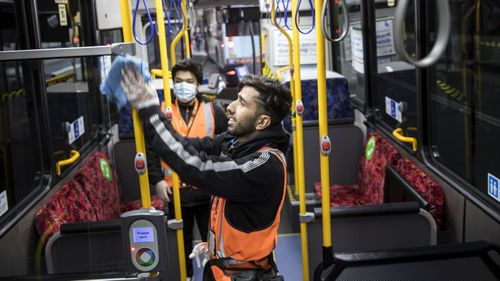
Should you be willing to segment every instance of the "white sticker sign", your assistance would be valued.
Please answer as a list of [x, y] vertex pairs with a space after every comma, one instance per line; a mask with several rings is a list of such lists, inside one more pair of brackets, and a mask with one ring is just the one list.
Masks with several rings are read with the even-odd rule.
[[[394, 55], [395, 53], [393, 30], [393, 18], [383, 18], [381, 19], [377, 19], [376, 26], [377, 57], [379, 58], [377, 62], [378, 63], [385, 61], [379, 57]], [[356, 71], [360, 73], [364, 73], [363, 42], [361, 23], [358, 22], [351, 24], [350, 32], [350, 40], [352, 60], [352, 66]], [[346, 56], [349, 54], [346, 52]]]
[[395, 101], [388, 97], [385, 97], [385, 105], [386, 113], [394, 119], [400, 122], [402, 122], [402, 115], [401, 110], [400, 103]]
[[0, 216], [1, 216], [8, 211], [8, 205], [7, 194], [5, 190], [1, 192], [0, 193]]
[[351, 44], [352, 66], [354, 70], [360, 73], [364, 73], [364, 66], [363, 49], [362, 30], [358, 27], [351, 26], [350, 32]]
[[498, 178], [493, 175], [489, 173], [488, 174], [488, 195], [492, 197], [496, 200], [500, 202], [500, 182], [499, 178]]
[[68, 138], [69, 144], [73, 143], [78, 138], [85, 133], [84, 123], [84, 119], [83, 116], [81, 116], [75, 121], [71, 123], [68, 129]]
[[[289, 46], [287, 38], [278, 30], [274, 30], [273, 33], [275, 43], [272, 47], [272, 56], [271, 58], [273, 66], [281, 66], [289, 64]], [[315, 32], [312, 32], [308, 34], [301, 34], [299, 44], [300, 42], [300, 56], [301, 64], [316, 64], [316, 41]], [[307, 30], [311, 27], [306, 26], [302, 26], [301, 29]], [[292, 35], [292, 31], [287, 31], [291, 37]]]
[[391, 55], [395, 54], [394, 38], [393, 33], [393, 19], [385, 19], [383, 20], [377, 20], [376, 25], [376, 31], [377, 53], [377, 57]]
[[59, 16], [60, 26], [67, 26], [68, 24], [66, 10], [66, 5], [64, 4], [58, 4], [58, 8]]

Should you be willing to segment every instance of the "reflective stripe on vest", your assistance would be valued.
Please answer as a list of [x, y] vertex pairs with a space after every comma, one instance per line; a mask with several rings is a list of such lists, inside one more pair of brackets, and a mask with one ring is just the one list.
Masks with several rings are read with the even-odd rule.
[[[181, 115], [177, 103], [172, 104], [172, 125], [177, 133], [185, 137], [197, 138], [202, 138], [207, 136], [212, 137], [214, 136], [214, 112], [212, 103], [195, 100], [195, 105], [193, 108], [193, 115], [192, 113], [193, 120], [187, 123]], [[171, 171], [167, 164], [161, 161], [161, 165], [164, 177], [168, 184], [172, 187]], [[165, 104], [162, 102], [161, 109], [163, 113], [165, 110]], [[190, 126], [187, 125], [190, 123]]]
[[268, 256], [276, 246], [277, 242], [278, 227], [280, 222], [280, 213], [285, 198], [286, 184], [286, 165], [285, 158], [282, 152], [276, 149], [266, 147], [259, 150], [261, 152], [268, 152], [278, 157], [283, 166], [284, 173], [283, 188], [283, 193], [276, 215], [272, 224], [264, 229], [247, 233], [239, 230], [230, 225], [225, 216], [224, 211], [226, 200], [219, 197], [214, 197], [211, 210], [211, 218], [209, 238], [209, 247], [213, 258], [231, 258], [234, 262], [243, 261], [256, 261]]

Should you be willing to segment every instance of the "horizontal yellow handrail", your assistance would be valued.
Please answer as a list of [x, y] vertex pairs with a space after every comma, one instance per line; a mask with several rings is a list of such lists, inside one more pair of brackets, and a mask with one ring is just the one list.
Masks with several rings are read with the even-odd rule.
[[73, 163], [80, 157], [80, 153], [79, 152], [75, 150], [71, 150], [70, 152], [71, 156], [70, 158], [63, 160], [58, 161], [56, 164], [56, 174], [59, 175], [61, 174], [61, 167], [69, 165]]
[[392, 133], [395, 138], [402, 142], [411, 143], [413, 152], [416, 152], [417, 150], [417, 139], [413, 137], [409, 137], [403, 136], [403, 132], [402, 128], [396, 128]]
[[[151, 71], [152, 79], [156, 79], [158, 77], [163, 77], [163, 73], [161, 69], [151, 69]], [[172, 72], [168, 72], [168, 78], [172, 78], [171, 73]]]
[[[286, 66], [281, 68], [276, 71], [276, 80], [280, 81], [280, 77], [282, 72], [289, 70], [291, 68], [290, 64], [289, 66]], [[291, 81], [291, 76], [290, 79]]]
[[58, 82], [68, 80], [68, 79], [76, 77], [76, 75], [75, 71], [69, 71], [69, 72], [62, 74], [54, 76], [46, 80], [46, 85], [49, 86], [50, 86], [57, 83]]

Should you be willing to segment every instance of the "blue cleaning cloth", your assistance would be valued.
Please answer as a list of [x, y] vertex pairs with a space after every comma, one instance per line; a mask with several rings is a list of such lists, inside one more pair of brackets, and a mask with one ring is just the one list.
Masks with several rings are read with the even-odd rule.
[[118, 109], [120, 109], [128, 104], [126, 96], [121, 86], [121, 71], [125, 65], [135, 65], [136, 69], [139, 69], [145, 82], [151, 81], [151, 76], [149, 72], [149, 68], [147, 63], [139, 59], [133, 57], [129, 55], [124, 56], [120, 56], [116, 57], [112, 64], [108, 74], [105, 79], [100, 86], [100, 89], [103, 95], [105, 95], [109, 102], [113, 102], [117, 105]]

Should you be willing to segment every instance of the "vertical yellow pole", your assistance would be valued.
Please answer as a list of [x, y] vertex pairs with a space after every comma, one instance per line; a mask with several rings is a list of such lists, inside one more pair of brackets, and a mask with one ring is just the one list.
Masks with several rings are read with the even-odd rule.
[[[132, 30], [129, 1], [127, 0], [120, 0], [120, 9], [122, 20], [122, 30], [124, 38], [124, 42], [133, 42]], [[136, 109], [132, 107], [132, 114], [134, 130], [134, 135], [136, 147], [136, 153], [142, 153], [146, 157], [144, 137], [142, 124], [139, 117]], [[139, 176], [141, 198], [142, 208], [148, 209], [151, 208], [151, 204], [149, 186], [147, 168], [145, 173]]]
[[186, 29], [184, 33], [185, 50], [185, 54], [186, 58], [190, 58], [191, 57], [190, 48], [190, 43], [189, 30], [187, 27], [187, 25], [189, 21], [189, 19], [187, 19], [188, 15], [187, 10], [187, 5], [186, 1], [183, 1], [182, 3], [183, 7], [183, 11], [186, 11], [185, 16], [186, 14], [186, 19], [185, 21], [186, 25]]
[[[303, 123], [302, 125], [303, 118], [302, 114], [296, 113], [299, 112], [297, 106], [300, 100], [300, 106], [303, 106], [301, 100], [302, 99], [301, 88], [300, 61], [300, 54], [299, 33], [298, 28], [295, 24], [297, 15], [296, 10], [297, 10], [298, 0], [292, 0], [292, 25], [293, 47], [293, 73], [295, 84], [295, 90], [296, 102], [295, 106], [296, 118], [296, 128], [297, 142], [293, 144], [297, 152], [297, 168], [299, 169], [294, 172], [298, 174], [298, 183], [297, 181], [299, 197], [299, 210], [301, 215], [305, 215], [306, 211], [304, 163]], [[305, 222], [300, 224], [302, 256], [302, 273], [303, 275], [302, 280], [307, 281], [309, 280], [308, 254], [308, 247], [307, 240], [308, 236], [307, 231], [307, 226]]]
[[[328, 136], [327, 106], [326, 87], [326, 69], [325, 46], [325, 41], [324, 36], [320, 27], [322, 14], [321, 13], [322, 0], [315, 0], [315, 15], [316, 37], [317, 64], [318, 94], [318, 103], [319, 135], [321, 141], [323, 137]], [[321, 177], [322, 199], [322, 207], [323, 247], [327, 248], [332, 246], [331, 239], [331, 226], [329, 186], [329, 159], [327, 153], [326, 155], [320, 152], [320, 167]]]
[[[168, 60], [166, 39], [165, 26], [164, 24], [158, 24], [160, 54], [164, 89], [164, 97], [166, 109], [165, 112], [170, 111], [172, 106], [171, 102], [170, 87], [170, 81], [168, 73]], [[184, 250], [185, 248], [183, 236], [183, 229], [179, 228], [176, 232], [178, 243], [178, 251], [180, 274], [180, 280], [186, 280], [187, 275], [186, 268], [186, 259]], [[179, 187], [179, 179], [176, 173], [173, 173], [173, 187], [174, 199], [175, 219], [178, 221], [182, 221], [181, 207]], [[162, 6], [162, 0], [155, 0], [157, 15], [157, 21], [164, 18]]]
[[187, 29], [187, 19], [186, 0], [182, 0], [181, 7], [183, 15], [183, 23], [181, 31], [177, 34], [173, 40], [170, 45], [170, 52], [171, 66], [175, 65], [176, 61], [175, 52], [175, 48], [177, 44], [183, 36], [184, 36]]

